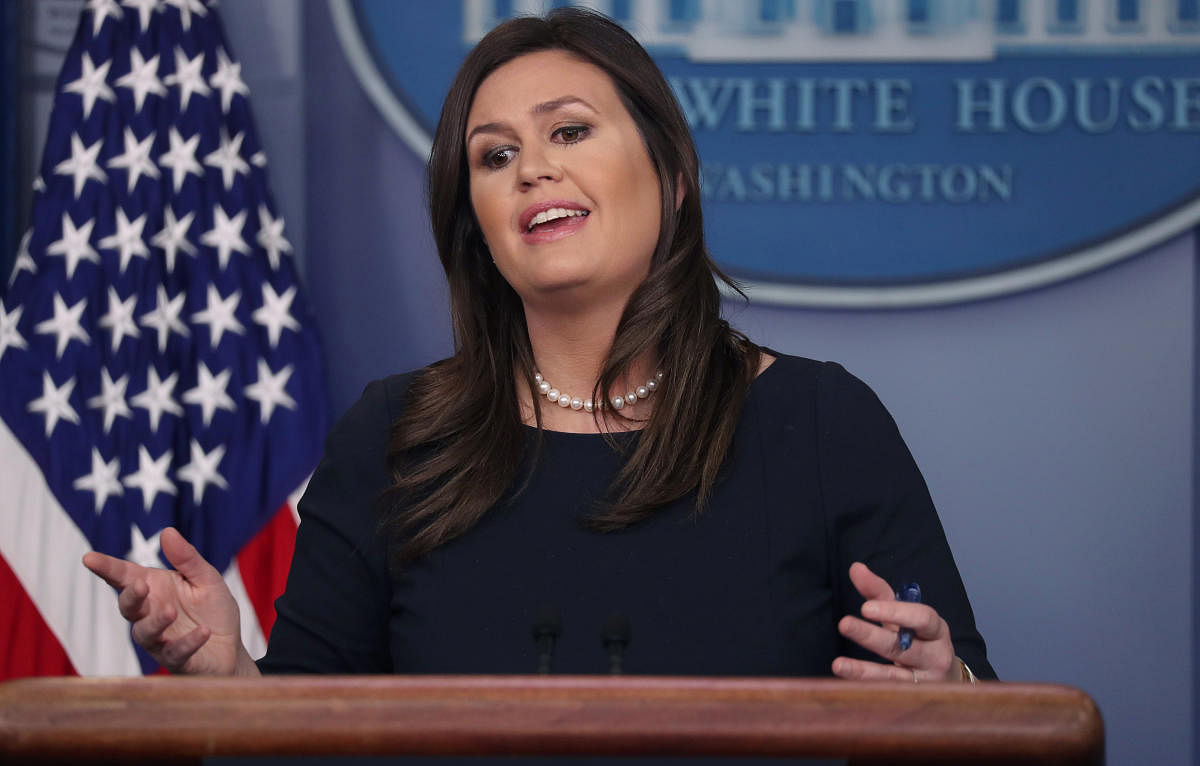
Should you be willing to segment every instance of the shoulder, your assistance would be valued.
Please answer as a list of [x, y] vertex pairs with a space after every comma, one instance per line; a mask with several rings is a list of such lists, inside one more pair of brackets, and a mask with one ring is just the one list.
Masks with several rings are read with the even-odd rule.
[[752, 395], [763, 397], [776, 397], [783, 400], [815, 402], [820, 399], [838, 399], [843, 397], [877, 399], [868, 385], [849, 372], [838, 362], [822, 361], [780, 353], [769, 349], [764, 349], [764, 353], [774, 357], [774, 361], [762, 369], [751, 390]]
[[411, 384], [423, 371], [419, 370], [389, 376], [372, 381], [366, 385], [360, 397], [342, 415], [328, 433], [325, 443], [325, 461], [335, 461], [345, 469], [355, 473], [369, 472], [373, 475], [385, 470], [386, 456], [390, 442], [393, 424], [404, 410]]
[[787, 430], [797, 426], [823, 440], [868, 441], [882, 431], [890, 432], [896, 429], [893, 420], [872, 388], [838, 363], [788, 355], [765, 349], [776, 360], [762, 371], [751, 387], [748, 404], [763, 415], [763, 423], [772, 423]]

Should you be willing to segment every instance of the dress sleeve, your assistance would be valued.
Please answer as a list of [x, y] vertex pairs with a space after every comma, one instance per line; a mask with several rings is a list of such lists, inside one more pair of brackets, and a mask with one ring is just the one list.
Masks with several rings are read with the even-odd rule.
[[[981, 678], [995, 678], [960, 576], [923, 477], [889, 413], [869, 387], [834, 363], [823, 365], [818, 386], [817, 413], [821, 485], [835, 597], [839, 614], [859, 614], [863, 600], [847, 576], [850, 564], [860, 560], [896, 588], [907, 582], [919, 582], [924, 602], [934, 607], [949, 626], [956, 654]], [[842, 638], [842, 654], [875, 661], [881, 658]]]
[[386, 381], [376, 381], [368, 386], [361, 398], [342, 418], [327, 436], [324, 454], [297, 508], [301, 519], [285, 592], [276, 602], [276, 620], [270, 634], [267, 654], [257, 663], [263, 673], [387, 673], [392, 671], [387, 634], [391, 586], [388, 574], [386, 540], [379, 530], [375, 503], [379, 493], [387, 486], [386, 454], [391, 418]]

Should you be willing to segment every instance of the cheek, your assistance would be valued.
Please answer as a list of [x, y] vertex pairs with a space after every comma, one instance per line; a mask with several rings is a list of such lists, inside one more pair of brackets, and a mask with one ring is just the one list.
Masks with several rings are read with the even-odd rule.
[[472, 181], [470, 200], [475, 216], [485, 240], [490, 243], [496, 240], [502, 228], [502, 214], [495, 202], [495, 196], [487, 193], [485, 184], [477, 184]]

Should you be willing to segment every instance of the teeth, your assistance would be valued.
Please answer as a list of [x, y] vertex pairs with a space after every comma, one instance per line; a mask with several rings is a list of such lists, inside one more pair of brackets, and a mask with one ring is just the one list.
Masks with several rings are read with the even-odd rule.
[[562, 218], [579, 216], [584, 217], [588, 216], [588, 211], [576, 209], [556, 208], [552, 208], [547, 210], [540, 212], [532, 218], [527, 228], [529, 230], [538, 225]]

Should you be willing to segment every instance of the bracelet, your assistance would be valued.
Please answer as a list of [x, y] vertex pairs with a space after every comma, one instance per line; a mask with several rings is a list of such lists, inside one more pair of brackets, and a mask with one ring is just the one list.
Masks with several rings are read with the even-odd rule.
[[978, 679], [965, 662], [959, 657], [955, 656], [955, 659], [959, 664], [961, 676], [961, 682], [968, 682], [973, 686], [977, 684]]

